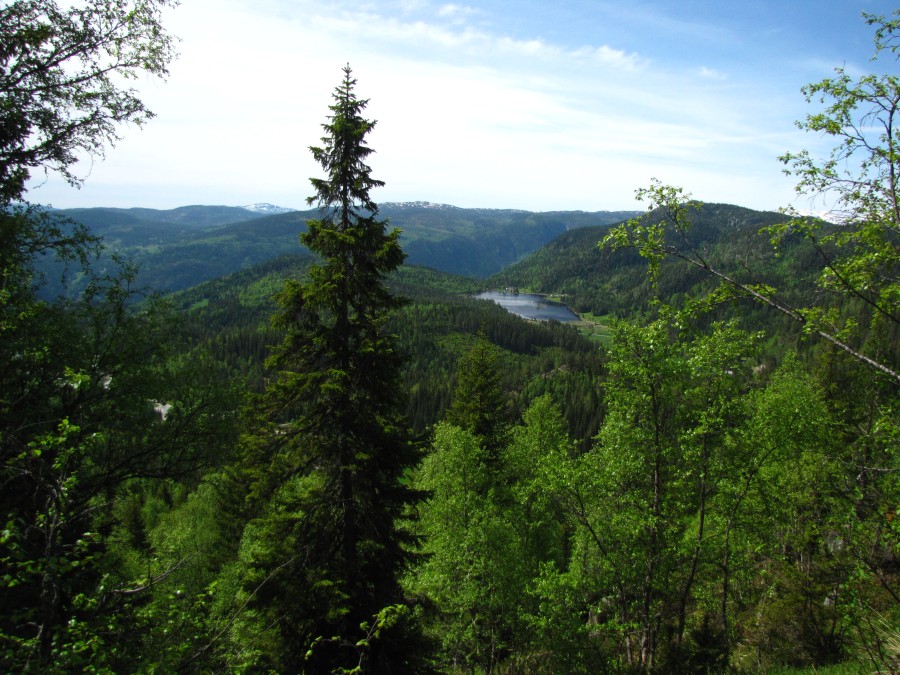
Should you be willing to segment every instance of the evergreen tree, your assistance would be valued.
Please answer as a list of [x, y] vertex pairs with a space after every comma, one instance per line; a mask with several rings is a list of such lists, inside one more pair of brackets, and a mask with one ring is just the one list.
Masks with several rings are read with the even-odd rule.
[[398, 576], [410, 557], [412, 538], [402, 526], [404, 510], [416, 500], [416, 492], [401, 480], [406, 470], [418, 461], [418, 449], [401, 414], [400, 361], [393, 338], [384, 331], [387, 314], [402, 303], [388, 292], [383, 279], [403, 262], [404, 256], [398, 241], [399, 230], [388, 232], [369, 191], [384, 184], [372, 178], [365, 160], [372, 151], [364, 140], [375, 124], [361, 116], [368, 101], [357, 99], [349, 65], [336, 92], [321, 147], [310, 148], [327, 175], [311, 180], [316, 193], [308, 201], [321, 207], [321, 219], [310, 221], [301, 241], [322, 259], [310, 268], [306, 281], [289, 280], [279, 298], [282, 309], [274, 320], [287, 334], [269, 361], [280, 372], [266, 393], [268, 426], [252, 450], [257, 458], [252, 492], [261, 506], [245, 530], [241, 547], [242, 583], [251, 611], [245, 615], [245, 626], [258, 642], [260, 658], [279, 671], [329, 672], [364, 661], [368, 672], [400, 667], [405, 660], [383, 631], [371, 646], [360, 652], [360, 625], [401, 600]]
[[509, 426], [507, 422], [506, 397], [501, 385], [501, 375], [498, 365], [497, 350], [481, 330], [478, 334], [475, 344], [463, 355], [458, 364], [454, 397], [446, 416], [447, 422], [472, 433], [485, 450], [487, 463], [497, 465], [499, 453], [508, 440]]

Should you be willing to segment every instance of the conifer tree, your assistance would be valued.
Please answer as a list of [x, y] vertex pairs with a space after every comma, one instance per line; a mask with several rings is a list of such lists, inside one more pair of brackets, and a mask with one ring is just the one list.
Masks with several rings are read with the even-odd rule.
[[507, 444], [509, 427], [507, 422], [506, 399], [502, 387], [497, 355], [497, 350], [482, 330], [471, 348], [461, 357], [457, 368], [456, 385], [452, 402], [446, 416], [447, 422], [472, 433], [483, 447], [487, 463], [496, 466], [501, 449]]
[[351, 668], [363, 658], [368, 673], [394, 667], [404, 659], [380, 630], [380, 640], [360, 652], [360, 625], [401, 600], [398, 577], [408, 560], [412, 538], [402, 526], [403, 512], [416, 499], [416, 492], [401, 480], [406, 469], [418, 461], [418, 451], [401, 413], [399, 373], [400, 358], [384, 328], [388, 313], [402, 303], [387, 290], [383, 279], [403, 262], [398, 229], [388, 232], [369, 191], [384, 184], [370, 176], [366, 137], [376, 123], [361, 117], [368, 101], [357, 98], [349, 65], [334, 98], [321, 146], [310, 148], [326, 177], [311, 179], [315, 193], [308, 201], [321, 207], [321, 219], [311, 220], [301, 239], [322, 261], [310, 269], [307, 280], [289, 280], [280, 296], [281, 311], [274, 319], [287, 333], [269, 361], [280, 372], [267, 391], [269, 429], [262, 444], [270, 446], [251, 492], [263, 498], [258, 517], [247, 525], [242, 540], [243, 584], [252, 612], [262, 620], [247, 629], [268, 632], [259, 639], [278, 655], [268, 665], [282, 671], [330, 672], [335, 668]]

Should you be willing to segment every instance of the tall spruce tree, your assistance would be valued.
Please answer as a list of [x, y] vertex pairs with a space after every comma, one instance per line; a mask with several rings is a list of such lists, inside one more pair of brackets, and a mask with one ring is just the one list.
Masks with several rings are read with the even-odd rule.
[[262, 504], [244, 532], [242, 544], [243, 584], [249, 607], [246, 638], [255, 631], [260, 646], [258, 666], [267, 665], [281, 671], [330, 672], [364, 662], [366, 673], [409, 667], [404, 652], [409, 644], [390, 640], [390, 631], [378, 631], [379, 640], [361, 643], [360, 625], [367, 621], [370, 634], [379, 620], [396, 619], [396, 611], [382, 612], [402, 601], [398, 578], [409, 558], [412, 539], [402, 524], [403, 514], [418, 494], [402, 480], [405, 471], [418, 461], [419, 451], [401, 414], [400, 358], [384, 326], [389, 312], [402, 303], [387, 290], [383, 279], [403, 262], [398, 229], [388, 232], [369, 191], [384, 184], [370, 176], [366, 137], [376, 123], [361, 117], [367, 102], [354, 94], [355, 81], [348, 65], [334, 98], [321, 146], [310, 148], [326, 175], [311, 181], [316, 193], [307, 201], [320, 207], [320, 219], [310, 220], [301, 242], [322, 258], [304, 280], [289, 280], [280, 296], [281, 310], [274, 320], [287, 334], [269, 361], [279, 374], [266, 393], [268, 431], [256, 440], [257, 467], [252, 492]]

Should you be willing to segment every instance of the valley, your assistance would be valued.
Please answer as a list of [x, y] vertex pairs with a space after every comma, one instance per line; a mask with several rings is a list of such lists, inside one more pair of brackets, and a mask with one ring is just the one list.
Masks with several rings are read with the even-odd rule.
[[[166, 211], [147, 209], [82, 209], [54, 211], [55, 215], [83, 225], [106, 242], [104, 256], [115, 254], [131, 259], [139, 268], [137, 283], [162, 291], [178, 290], [258, 264], [279, 256], [298, 252], [298, 235], [304, 231], [306, 220], [317, 217], [318, 211], [253, 212], [239, 207], [192, 206]], [[504, 209], [466, 209], [423, 202], [380, 205], [380, 211], [393, 227], [399, 228], [408, 264], [421, 265], [445, 272], [483, 278], [526, 256], [566, 231], [584, 227], [595, 227], [619, 222], [636, 214], [625, 211], [536, 213]]]

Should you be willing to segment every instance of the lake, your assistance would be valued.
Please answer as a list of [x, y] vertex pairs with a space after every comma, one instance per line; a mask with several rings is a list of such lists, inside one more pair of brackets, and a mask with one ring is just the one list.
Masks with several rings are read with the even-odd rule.
[[477, 294], [475, 298], [491, 300], [497, 303], [510, 312], [524, 318], [543, 321], [554, 320], [561, 322], [579, 321], [579, 316], [564, 304], [548, 300], [543, 296], [535, 294], [513, 294], [490, 291]]

